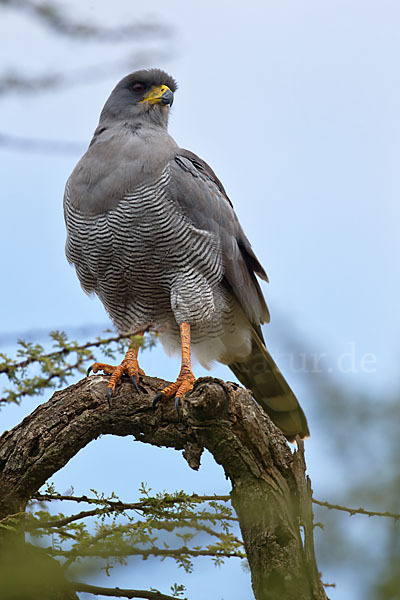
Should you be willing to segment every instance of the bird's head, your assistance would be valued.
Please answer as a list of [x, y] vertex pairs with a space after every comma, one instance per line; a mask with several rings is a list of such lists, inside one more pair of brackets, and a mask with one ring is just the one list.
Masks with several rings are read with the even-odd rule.
[[159, 69], [138, 70], [124, 77], [116, 86], [109, 97], [101, 113], [100, 123], [107, 121], [122, 122], [135, 122], [147, 120], [157, 125], [167, 126], [169, 108], [172, 104], [177, 86], [176, 82], [170, 75]]

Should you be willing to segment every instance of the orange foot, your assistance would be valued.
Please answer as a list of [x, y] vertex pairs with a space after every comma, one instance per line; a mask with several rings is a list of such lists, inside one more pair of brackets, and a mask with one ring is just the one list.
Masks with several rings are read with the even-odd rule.
[[160, 400], [166, 400], [175, 396], [175, 407], [178, 412], [179, 406], [179, 402], [183, 395], [192, 390], [196, 379], [190, 367], [182, 366], [180, 373], [176, 381], [169, 386], [165, 388], [155, 396], [152, 404], [153, 410], [155, 409]]
[[134, 350], [128, 350], [124, 359], [119, 366], [113, 366], [108, 364], [95, 362], [87, 371], [87, 377], [92, 370], [95, 373], [102, 371], [106, 374], [110, 374], [111, 376], [107, 388], [107, 399], [109, 406], [111, 406], [110, 401], [111, 397], [114, 392], [116, 387], [121, 381], [122, 376], [125, 374], [130, 377], [137, 392], [139, 393], [138, 382], [139, 377], [146, 375], [143, 370], [139, 367], [137, 359], [137, 352]]

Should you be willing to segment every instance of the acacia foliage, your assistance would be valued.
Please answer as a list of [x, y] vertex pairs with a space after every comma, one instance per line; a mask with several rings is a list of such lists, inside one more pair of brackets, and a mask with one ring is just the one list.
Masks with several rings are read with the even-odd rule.
[[[113, 492], [109, 497], [95, 490], [90, 490], [90, 495], [76, 496], [72, 488], [68, 494], [61, 495], [49, 481], [43, 490], [31, 498], [24, 512], [9, 515], [0, 521], [0, 538], [12, 540], [24, 538], [50, 559], [56, 559], [61, 566], [66, 577], [73, 579], [76, 573], [90, 573], [95, 565], [109, 574], [114, 565], [126, 565], [129, 557], [146, 559], [171, 560], [188, 573], [192, 572], [195, 558], [208, 557], [219, 567], [227, 557], [245, 560], [245, 554], [236, 517], [230, 504], [230, 497], [190, 495], [182, 491], [153, 494], [144, 482], [139, 490], [138, 501], [125, 503]], [[20, 403], [24, 398], [41, 395], [51, 389], [65, 386], [82, 373], [101, 354], [101, 360], [116, 361], [132, 342], [147, 348], [156, 344], [156, 336], [151, 334], [145, 338], [130, 334], [99, 337], [93, 342], [82, 343], [71, 339], [63, 332], [50, 332], [50, 349], [43, 345], [19, 340], [16, 359], [1, 353], [0, 373], [9, 380], [2, 393], [1, 404]], [[181, 596], [184, 592], [183, 584], [175, 583], [171, 589], [172, 596]], [[80, 506], [78, 511], [71, 510], [71, 506]], [[34, 573], [39, 569], [35, 561]]]

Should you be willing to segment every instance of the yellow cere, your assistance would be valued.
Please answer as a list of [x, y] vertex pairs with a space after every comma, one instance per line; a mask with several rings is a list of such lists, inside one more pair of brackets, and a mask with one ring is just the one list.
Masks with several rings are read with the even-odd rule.
[[161, 101], [161, 98], [164, 93], [169, 90], [168, 86], [164, 85], [163, 85], [152, 88], [152, 89], [143, 100], [141, 100], [142, 103], [147, 102], [151, 104], [153, 104]]

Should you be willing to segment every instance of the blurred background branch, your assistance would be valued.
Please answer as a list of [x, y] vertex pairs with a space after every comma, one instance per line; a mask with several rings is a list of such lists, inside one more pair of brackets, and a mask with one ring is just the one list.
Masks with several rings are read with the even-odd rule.
[[[173, 40], [175, 31], [173, 27], [155, 19], [148, 21], [138, 19], [135, 23], [122, 24], [111, 28], [95, 23], [89, 23], [72, 19], [69, 13], [58, 2], [37, 2], [30, 0], [0, 0], [0, 10], [19, 11], [28, 17], [33, 19], [57, 35], [61, 35], [81, 43], [112, 44], [123, 44], [125, 56], [114, 61], [105, 61], [100, 64], [70, 69], [60, 68], [59, 71], [36, 76], [28, 76], [19, 72], [15, 66], [3, 67], [3, 73], [0, 77], [0, 96], [11, 94], [36, 94], [78, 85], [88, 85], [110, 75], [114, 72], [125, 68], [131, 72], [137, 66], [148, 64], [173, 55]], [[20, 150], [23, 146], [27, 150], [51, 152], [72, 152], [74, 148], [79, 153], [83, 147], [66, 142], [49, 142], [37, 140], [19, 140], [3, 134], [0, 139], [0, 143]], [[156, 41], [162, 49], [142, 47]], [[140, 50], [132, 50], [132, 44], [140, 45]]]
[[113, 28], [109, 28], [96, 24], [90, 24], [73, 20], [65, 9], [55, 2], [36, 2], [33, 0], [0, 0], [0, 9], [2, 6], [8, 9], [19, 10], [24, 12], [35, 19], [44, 26], [51, 29], [56, 33], [86, 41], [98, 41], [111, 43], [136, 40], [137, 41], [146, 40], [152, 37], [158, 39], [169, 39], [173, 31], [172, 27], [160, 22], [138, 22]]

